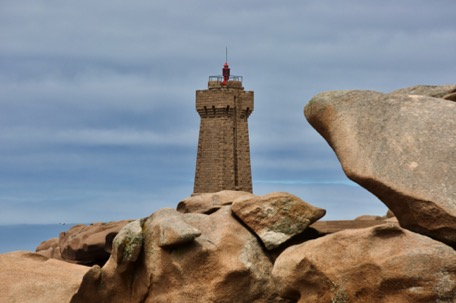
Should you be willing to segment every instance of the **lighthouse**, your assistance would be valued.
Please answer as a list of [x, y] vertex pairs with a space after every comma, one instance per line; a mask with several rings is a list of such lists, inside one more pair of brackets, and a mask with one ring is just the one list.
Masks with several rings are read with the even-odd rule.
[[200, 117], [200, 126], [194, 186], [194, 194], [217, 192], [223, 190], [232, 190], [252, 192], [252, 182], [248, 124], [248, 119], [254, 108], [254, 91], [245, 91], [243, 87], [242, 76], [231, 76], [229, 65], [226, 61], [222, 70], [222, 75], [209, 77], [207, 90], [196, 90], [196, 109]]

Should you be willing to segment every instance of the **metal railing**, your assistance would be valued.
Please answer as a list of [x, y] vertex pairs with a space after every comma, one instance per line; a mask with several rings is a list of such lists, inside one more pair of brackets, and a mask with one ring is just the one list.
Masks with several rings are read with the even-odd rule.
[[[209, 81], [214, 81], [223, 82], [224, 78], [222, 75], [218, 75], [216, 76], [209, 76]], [[230, 75], [228, 81], [236, 81], [241, 82], [243, 81], [243, 77], [242, 76]]]

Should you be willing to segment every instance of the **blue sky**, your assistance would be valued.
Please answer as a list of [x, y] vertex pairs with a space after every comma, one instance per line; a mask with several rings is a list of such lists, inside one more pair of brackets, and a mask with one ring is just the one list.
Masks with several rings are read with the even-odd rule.
[[303, 107], [313, 96], [321, 91], [344, 89], [366, 89], [384, 92], [419, 84], [455, 84], [456, 25], [454, 1], [260, 1], [127, 1], [109, 0], [91, 1], [1, 0], [0, 6], [0, 224], [108, 221], [144, 217], [162, 207], [175, 207], [179, 201], [192, 194], [199, 124], [199, 118], [195, 110], [195, 89], [206, 89], [208, 76], [220, 73], [224, 62], [226, 45], [232, 74], [244, 76], [244, 88], [255, 92], [255, 110], [249, 120], [254, 193], [259, 195], [275, 191], [288, 191], [317, 206], [327, 209], [326, 219], [351, 219], [362, 214], [383, 215], [387, 210], [378, 199], [346, 178], [332, 150], [303, 117]]

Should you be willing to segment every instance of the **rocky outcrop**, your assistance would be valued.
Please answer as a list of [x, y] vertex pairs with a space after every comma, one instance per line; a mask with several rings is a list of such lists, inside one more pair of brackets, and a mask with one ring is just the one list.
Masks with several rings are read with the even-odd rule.
[[59, 238], [51, 238], [51, 239], [44, 241], [36, 248], [36, 252], [39, 254], [48, 258], [63, 260], [60, 253], [59, 240]]
[[225, 206], [231, 205], [233, 202], [235, 200], [242, 197], [254, 197], [253, 193], [241, 191], [227, 190], [218, 192], [214, 193], [209, 193], [195, 194], [183, 200], [178, 204], [177, 209], [179, 212], [186, 213], [198, 213], [209, 214]]
[[[67, 261], [82, 264], [92, 265], [93, 264], [104, 264], [110, 257], [112, 241], [119, 231], [124, 226], [130, 221], [127, 220], [122, 221], [103, 223], [95, 223], [88, 225], [81, 224], [74, 226], [67, 231], [60, 234], [58, 246], [60, 250], [61, 258]], [[41, 254], [41, 246], [37, 247], [37, 252]]]
[[72, 227], [67, 231], [60, 233], [59, 237], [46, 240], [39, 244], [36, 249], [36, 253], [46, 257], [62, 260], [72, 263], [92, 266], [94, 264], [103, 265], [108, 259], [111, 253], [113, 239], [117, 234], [130, 220], [124, 220], [115, 222], [101, 223], [94, 223], [89, 225], [79, 224]]
[[[193, 209], [197, 213], [183, 212], [172, 209], [162, 209], [143, 219], [127, 222], [111, 242], [110, 258], [102, 267], [95, 265], [90, 268], [49, 259], [37, 254], [26, 255], [25, 259], [35, 259], [30, 280], [43, 286], [30, 286], [25, 283], [26, 290], [14, 287], [16, 280], [0, 275], [0, 303], [4, 297], [7, 302], [132, 303], [197, 302], [212, 303], [245, 302], [261, 303], [300, 302], [431, 302], [452, 302], [456, 287], [455, 252], [449, 246], [403, 229], [388, 216], [366, 220], [336, 221], [316, 221], [326, 212], [288, 193], [274, 193], [264, 196], [243, 195], [224, 205], [203, 214], [187, 200], [186, 210]], [[40, 290], [45, 287], [54, 287], [53, 267], [60, 264], [65, 276], [56, 275], [64, 282], [55, 294]], [[38, 248], [45, 255], [59, 248], [61, 241], [55, 238], [42, 243]], [[89, 237], [87, 226], [76, 226], [75, 238], [85, 235]], [[77, 271], [76, 281], [67, 277], [73, 275], [73, 270]], [[11, 268], [2, 264], [2, 257], [0, 254], [0, 267]], [[43, 276], [35, 275], [35, 267]], [[70, 232], [60, 234], [64, 239]], [[31, 296], [33, 301], [22, 299]], [[217, 193], [223, 201], [223, 193]], [[268, 237], [278, 233], [280, 237]], [[196, 200], [198, 206], [201, 200]]]
[[148, 302], [160, 303], [171, 302], [227, 302], [262, 302], [290, 302], [278, 296], [270, 275], [273, 264], [266, 254], [257, 238], [234, 217], [229, 206], [225, 206], [210, 214], [190, 213], [183, 214], [171, 209], [162, 209], [145, 219], [131, 222], [115, 238], [111, 257], [103, 267], [95, 266], [86, 274], [77, 293], [72, 299], [71, 303], [100, 303], [107, 302], [111, 303]]
[[389, 94], [384, 94], [371, 91], [335, 91], [318, 94], [305, 106], [305, 115], [309, 122], [327, 141], [336, 153], [347, 176], [380, 198], [395, 215], [402, 226], [413, 231], [424, 234], [451, 245], [456, 246], [456, 167], [455, 163], [456, 135], [456, 103], [445, 99], [409, 93], [422, 93], [442, 97], [450, 95], [454, 92], [454, 86], [441, 88], [411, 88]]
[[28, 303], [69, 302], [71, 298], [80, 285], [83, 276], [89, 269], [89, 267], [72, 264], [57, 260], [47, 258], [38, 254], [27, 252], [11, 252], [13, 253], [0, 254], [0, 302], [11, 303], [15, 302]]
[[376, 226], [393, 223], [386, 220], [334, 220], [330, 221], [318, 221], [308, 227], [314, 230], [318, 233], [319, 237], [345, 230], [354, 229], [361, 229]]
[[453, 303], [456, 298], [456, 252], [450, 247], [426, 237], [401, 228], [395, 224], [362, 229], [342, 231], [298, 245], [287, 248], [276, 260], [272, 273], [281, 295], [298, 303], [329, 302], [411, 302], [418, 303], [441, 302]]
[[374, 220], [385, 220], [385, 218], [381, 216], [367, 215], [362, 215], [357, 217], [353, 220], [365, 221]]
[[303, 233], [308, 226], [324, 216], [326, 212], [324, 209], [318, 208], [307, 203], [295, 196], [288, 193], [272, 193], [267, 195], [261, 196], [243, 197], [234, 201], [231, 209], [234, 214], [254, 232], [262, 241], [268, 250], [276, 248], [294, 236]]

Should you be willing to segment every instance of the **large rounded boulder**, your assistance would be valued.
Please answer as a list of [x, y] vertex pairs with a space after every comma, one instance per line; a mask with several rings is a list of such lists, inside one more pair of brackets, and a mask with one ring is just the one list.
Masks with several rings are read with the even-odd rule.
[[305, 116], [310, 123], [326, 140], [336, 153], [347, 176], [377, 196], [394, 214], [403, 227], [455, 246], [456, 238], [456, 102], [451, 101], [456, 86], [434, 87], [419, 86], [398, 91], [388, 94], [370, 91], [336, 91], [319, 93], [305, 106]]
[[391, 223], [370, 228], [342, 231], [287, 248], [276, 260], [272, 273], [281, 295], [299, 303], [330, 302], [359, 302], [406, 303], [404, 302], [425, 303], [433, 302], [453, 303], [456, 298], [456, 253], [451, 247], [427, 237], [401, 228], [396, 224]]

